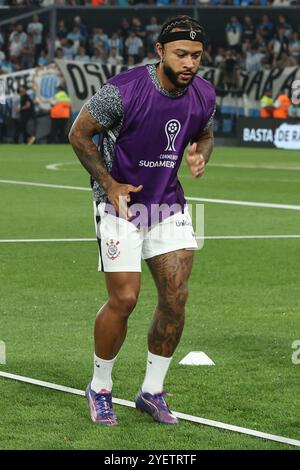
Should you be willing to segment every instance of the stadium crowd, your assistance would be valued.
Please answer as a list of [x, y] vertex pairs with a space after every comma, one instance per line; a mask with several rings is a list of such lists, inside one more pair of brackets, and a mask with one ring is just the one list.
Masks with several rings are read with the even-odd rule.
[[[274, 67], [283, 68], [300, 64], [300, 29], [293, 28], [283, 15], [278, 15], [274, 22], [268, 15], [263, 15], [254, 22], [248, 14], [241, 18], [232, 16], [225, 26], [222, 42], [218, 44], [214, 43], [208, 44], [203, 56], [202, 65], [221, 68], [221, 78], [226, 87], [235, 88], [241, 70], [251, 72]], [[118, 29], [110, 34], [102, 26], [91, 28], [83, 22], [80, 16], [75, 16], [68, 25], [62, 20], [58, 20], [55, 44], [55, 57], [60, 59], [92, 62], [115, 65], [123, 64], [131, 65], [156, 61], [155, 46], [160, 29], [160, 25], [156, 17], [152, 15], [145, 24], [136, 15], [129, 19], [123, 18]], [[21, 21], [0, 32], [0, 75], [47, 64], [50, 62], [49, 53], [50, 48], [49, 39], [45, 26], [37, 15], [34, 15], [25, 28]]]

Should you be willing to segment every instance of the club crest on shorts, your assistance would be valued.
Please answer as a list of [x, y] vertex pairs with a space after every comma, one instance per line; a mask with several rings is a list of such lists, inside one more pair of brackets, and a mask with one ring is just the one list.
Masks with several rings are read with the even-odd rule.
[[114, 260], [120, 255], [120, 251], [118, 247], [118, 246], [120, 243], [119, 241], [110, 239], [112, 240], [108, 241], [110, 242], [106, 242], [107, 248], [107, 252], [106, 254], [109, 259]]

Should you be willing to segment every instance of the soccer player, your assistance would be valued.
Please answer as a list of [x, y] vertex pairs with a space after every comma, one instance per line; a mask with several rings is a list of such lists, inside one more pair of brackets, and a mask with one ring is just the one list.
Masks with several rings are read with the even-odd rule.
[[[136, 399], [136, 408], [151, 415], [158, 422], [176, 425], [177, 419], [171, 412], [164, 398], [163, 385], [174, 352], [179, 342], [184, 326], [185, 305], [188, 294], [188, 283], [193, 261], [193, 252], [197, 247], [189, 214], [177, 175], [185, 148], [191, 142], [186, 160], [194, 177], [202, 176], [213, 147], [212, 121], [215, 108], [215, 93], [212, 85], [197, 75], [205, 41], [205, 33], [199, 22], [188, 16], [177, 16], [164, 22], [156, 47], [160, 60], [158, 64], [140, 66], [113, 77], [83, 106], [69, 134], [70, 142], [79, 159], [91, 176], [99, 253], [99, 270], [105, 273], [108, 299], [97, 315], [95, 329], [94, 375], [86, 391], [91, 418], [96, 424], [117, 425], [117, 418], [112, 406], [112, 368], [126, 336], [128, 318], [135, 307], [139, 295], [141, 278], [141, 258], [146, 260], [157, 289], [158, 300], [148, 335], [148, 354], [145, 378]], [[98, 148], [93, 141], [93, 136], [101, 134]]]

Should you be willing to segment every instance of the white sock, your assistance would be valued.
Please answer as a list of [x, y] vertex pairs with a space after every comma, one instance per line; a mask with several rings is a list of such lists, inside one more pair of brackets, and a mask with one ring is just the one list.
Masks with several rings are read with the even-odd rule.
[[147, 366], [145, 378], [142, 387], [142, 393], [149, 393], [153, 394], [160, 393], [164, 390], [163, 389], [164, 380], [172, 359], [172, 357], [167, 358], [162, 356], [155, 355], [148, 351]]
[[92, 391], [98, 392], [102, 390], [112, 391], [112, 386], [113, 384], [111, 375], [113, 366], [117, 356], [111, 360], [105, 360], [98, 357], [94, 353], [94, 372], [91, 384]]

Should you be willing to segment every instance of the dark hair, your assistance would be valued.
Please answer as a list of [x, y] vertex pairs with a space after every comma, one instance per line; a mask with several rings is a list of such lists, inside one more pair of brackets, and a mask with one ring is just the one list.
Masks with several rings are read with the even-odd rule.
[[173, 29], [178, 28], [178, 29], [191, 31], [192, 30], [200, 32], [205, 35], [205, 31], [202, 25], [195, 19], [187, 15], [179, 15], [177, 16], [171, 17], [166, 20], [162, 25], [161, 29], [160, 34], [165, 34], [171, 32]]

